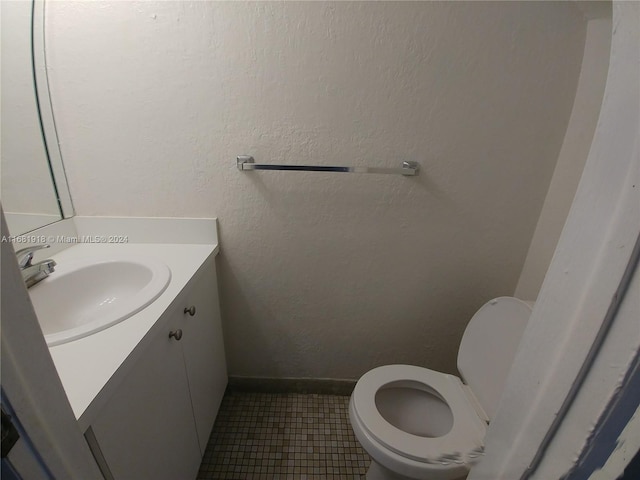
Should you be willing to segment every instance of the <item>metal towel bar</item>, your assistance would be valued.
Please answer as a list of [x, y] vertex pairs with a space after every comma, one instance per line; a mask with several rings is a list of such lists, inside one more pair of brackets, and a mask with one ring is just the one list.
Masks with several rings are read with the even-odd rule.
[[237, 166], [240, 171], [257, 170], [271, 170], [294, 171], [308, 171], [350, 173], [364, 173], [387, 174], [400, 174], [406, 176], [414, 176], [418, 175], [419, 169], [419, 164], [415, 162], [406, 161], [402, 163], [402, 166], [397, 168], [379, 167], [353, 166], [322, 166], [300, 165], [256, 164], [253, 156], [243, 155], [237, 156]]

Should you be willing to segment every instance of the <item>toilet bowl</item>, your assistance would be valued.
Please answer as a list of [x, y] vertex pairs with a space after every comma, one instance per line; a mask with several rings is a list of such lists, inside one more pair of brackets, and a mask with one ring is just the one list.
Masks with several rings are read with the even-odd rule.
[[373, 460], [366, 480], [445, 480], [462, 478], [467, 474], [471, 466], [483, 454], [485, 434], [488, 422], [494, 415], [507, 374], [530, 315], [532, 304], [510, 297], [500, 297], [485, 304], [473, 317], [465, 330], [458, 354], [458, 369], [464, 382], [458, 377], [417, 366], [407, 365], [388, 365], [374, 368], [359, 379], [350, 399], [349, 416], [355, 435]]

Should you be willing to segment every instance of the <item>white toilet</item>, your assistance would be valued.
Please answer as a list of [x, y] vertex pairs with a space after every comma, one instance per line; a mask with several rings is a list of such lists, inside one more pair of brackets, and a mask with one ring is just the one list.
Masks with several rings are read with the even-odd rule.
[[359, 379], [351, 396], [349, 412], [351, 424], [358, 440], [373, 459], [366, 480], [399, 480], [403, 479], [436, 480], [458, 479], [465, 476], [474, 462], [482, 455], [487, 424], [494, 415], [510, 367], [534, 304], [509, 297], [501, 297], [484, 304], [468, 323], [461, 341], [456, 364], [464, 383], [458, 377], [420, 367], [407, 365], [388, 365], [373, 369]]

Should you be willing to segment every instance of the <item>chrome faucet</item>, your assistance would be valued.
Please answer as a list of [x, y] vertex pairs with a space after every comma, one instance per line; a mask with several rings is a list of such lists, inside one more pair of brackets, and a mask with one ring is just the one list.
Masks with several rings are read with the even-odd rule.
[[44, 260], [33, 265], [32, 262], [35, 251], [42, 249], [49, 248], [49, 244], [44, 245], [38, 245], [18, 250], [16, 254], [21, 272], [27, 288], [29, 288], [44, 279], [55, 270], [56, 262], [51, 259]]

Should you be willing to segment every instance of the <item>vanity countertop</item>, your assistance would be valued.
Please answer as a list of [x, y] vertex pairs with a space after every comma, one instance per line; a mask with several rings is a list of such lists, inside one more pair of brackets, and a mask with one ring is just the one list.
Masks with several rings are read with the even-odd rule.
[[61, 265], [81, 257], [118, 255], [122, 254], [155, 258], [165, 263], [171, 269], [171, 279], [166, 289], [155, 301], [139, 312], [125, 320], [104, 330], [74, 341], [51, 347], [50, 352], [74, 413], [83, 431], [90, 425], [93, 417], [127, 373], [129, 367], [135, 363], [137, 356], [131, 355], [135, 348], [176, 299], [189, 281], [208, 258], [218, 252], [218, 244], [79, 244], [55, 254], [52, 258]]

